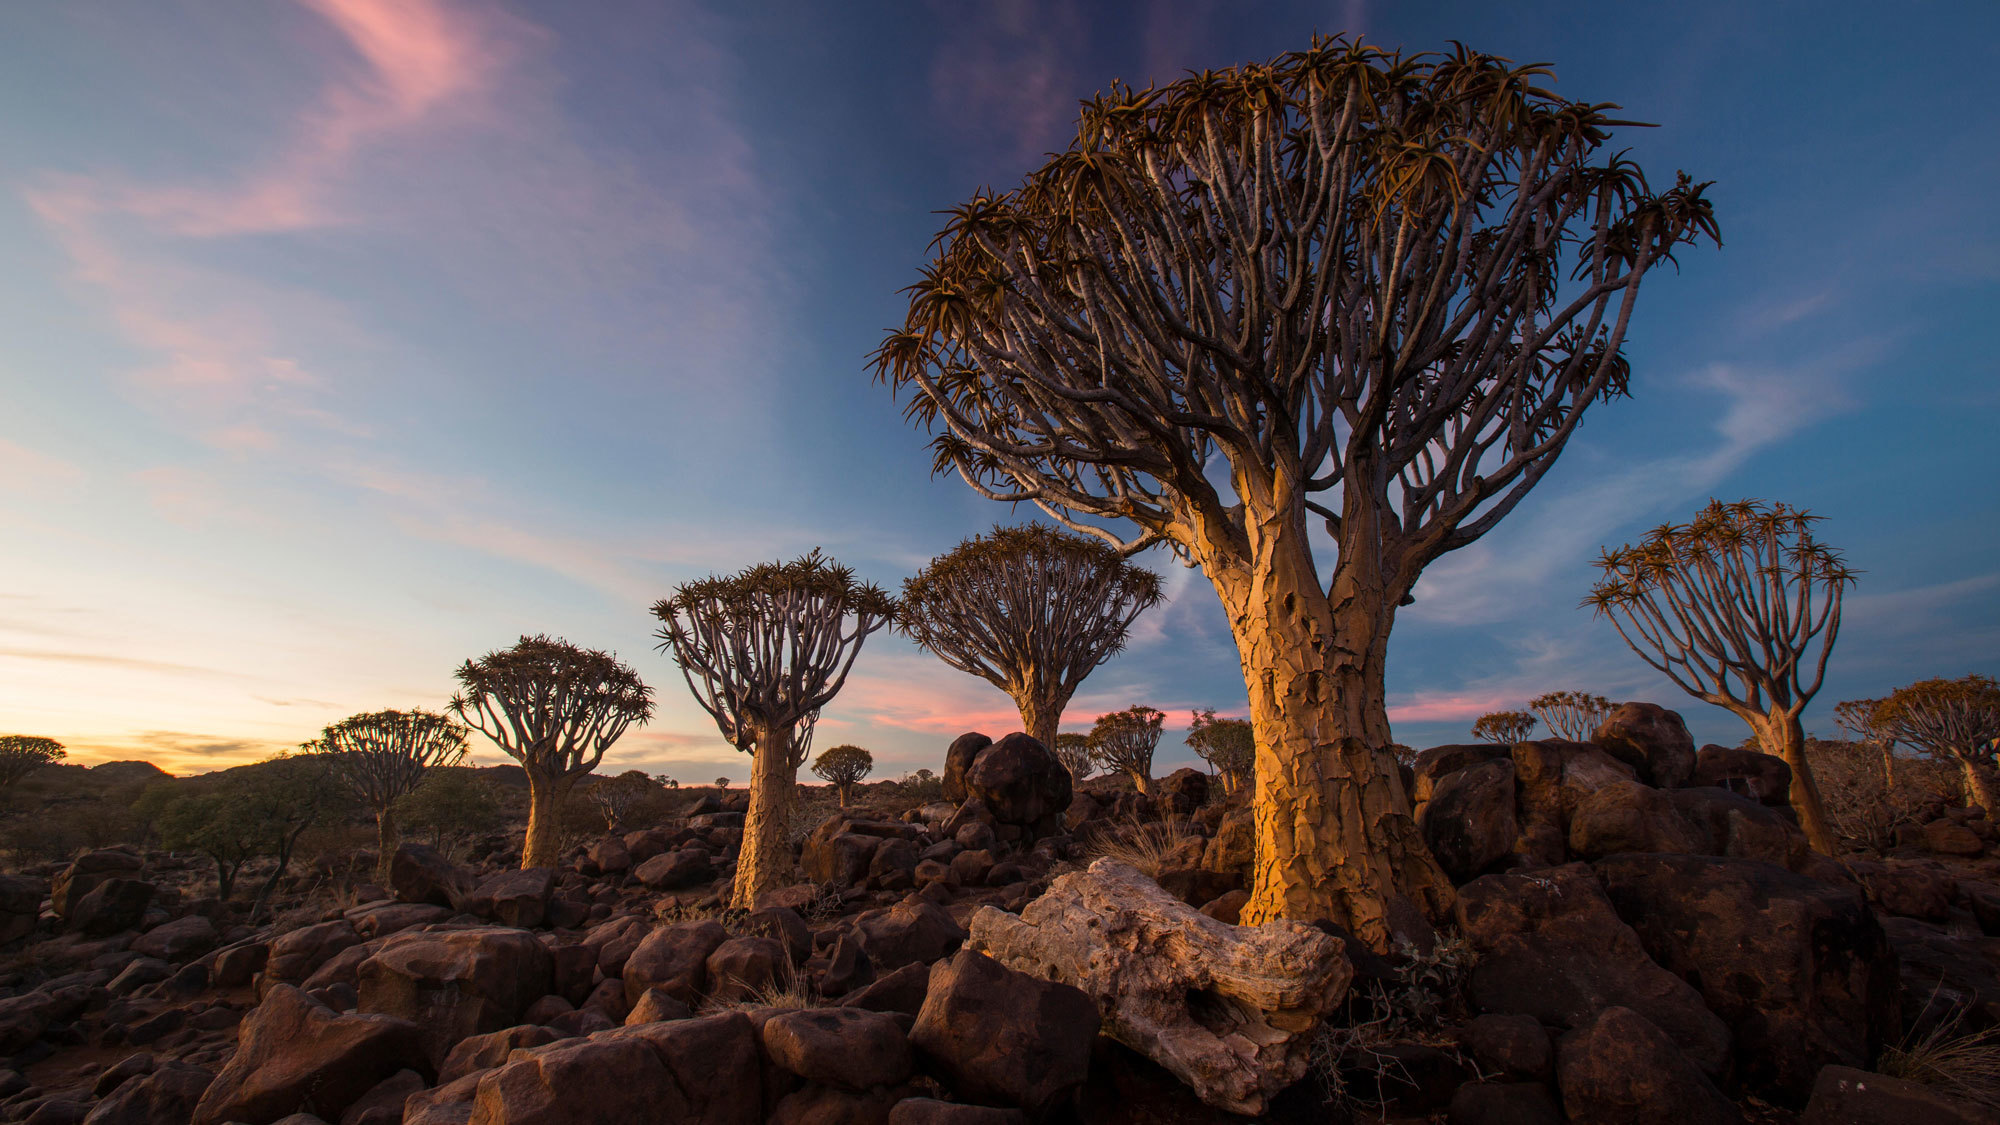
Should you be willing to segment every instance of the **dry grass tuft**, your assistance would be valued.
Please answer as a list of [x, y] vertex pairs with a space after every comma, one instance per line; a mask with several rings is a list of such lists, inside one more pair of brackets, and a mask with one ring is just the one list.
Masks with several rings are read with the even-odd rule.
[[737, 978], [729, 978], [725, 983], [736, 987], [731, 990], [741, 994], [739, 999], [720, 1000], [711, 996], [702, 1006], [701, 1014], [774, 1008], [785, 1009], [808, 1009], [826, 1007], [829, 1003], [815, 990], [808, 977], [787, 965], [777, 979], [754, 988]]
[[1948, 1019], [1937, 1021], [1928, 1031], [1885, 1049], [1877, 1069], [1883, 1074], [1923, 1084], [1941, 1093], [1988, 1108], [2000, 1109], [2000, 1028], [1964, 1029], [1965, 1010], [1961, 1008]]
[[1088, 859], [1109, 859], [1133, 867], [1156, 881], [1166, 866], [1166, 862], [1184, 843], [1198, 835], [1186, 822], [1173, 820], [1146, 822], [1132, 817], [1097, 838], [1088, 849]]

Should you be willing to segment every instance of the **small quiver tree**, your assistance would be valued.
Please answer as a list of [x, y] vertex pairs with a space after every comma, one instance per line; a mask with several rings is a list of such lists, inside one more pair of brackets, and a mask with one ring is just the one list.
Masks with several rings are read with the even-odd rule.
[[630, 726], [647, 722], [652, 712], [651, 692], [634, 671], [606, 652], [581, 648], [565, 641], [537, 635], [462, 665], [456, 675], [461, 688], [450, 704], [450, 712], [487, 737], [522, 766], [529, 785], [529, 812], [521, 867], [552, 867], [557, 863], [561, 838], [561, 811], [578, 778], [594, 771], [606, 752]]
[[2000, 791], [1995, 785], [1996, 754], [2000, 754], [2000, 683], [1985, 675], [1971, 675], [1955, 680], [1938, 678], [1921, 681], [1896, 690], [1876, 705], [1871, 715], [1873, 727], [1883, 736], [1918, 748], [1931, 755], [1953, 763], [1961, 770], [1968, 801], [1984, 809], [1989, 819], [2000, 815]]
[[454, 850], [475, 836], [500, 828], [506, 822], [506, 810], [494, 785], [479, 775], [477, 770], [466, 767], [444, 767], [428, 772], [420, 784], [396, 803], [396, 814], [399, 825], [428, 835], [432, 846], [442, 851]]
[[822, 752], [814, 762], [811, 772], [836, 787], [840, 807], [847, 807], [853, 786], [872, 772], [872, 755], [860, 746], [840, 745]]
[[1530, 701], [1529, 708], [1548, 728], [1556, 738], [1579, 742], [1587, 740], [1613, 708], [1609, 698], [1585, 692], [1564, 690], [1544, 694]]
[[330, 773], [323, 755], [283, 755], [263, 762], [190, 778], [158, 783], [144, 793], [134, 809], [151, 821], [166, 848], [199, 852], [215, 864], [219, 898], [226, 902], [233, 896], [240, 871], [254, 860], [269, 857], [276, 861], [251, 906], [252, 917], [259, 915], [288, 870], [299, 842], [308, 830], [352, 808], [350, 793]]
[[[1084, 105], [1075, 141], [1009, 193], [981, 193], [954, 210], [912, 292], [907, 318], [876, 351], [877, 373], [910, 396], [908, 414], [937, 430], [935, 463], [994, 501], [1034, 503], [1056, 521], [1127, 551], [1164, 540], [1212, 581], [1235, 636], [1257, 738], [1254, 875], [1242, 921], [1333, 919], [1379, 952], [1390, 949], [1393, 898], [1442, 919], [1454, 893], [1425, 846], [1391, 757], [1384, 677], [1392, 619], [1432, 560], [1483, 537], [1539, 483], [1593, 403], [1625, 392], [1630, 369], [1621, 350], [1643, 277], [1685, 243], [1717, 231], [1703, 188], [1686, 177], [1658, 192], [1624, 155], [1604, 147], [1618, 125], [1609, 105], [1566, 101], [1542, 85], [1548, 70], [1465, 49], [1409, 57], [1341, 39], [1317, 39], [1306, 50], [1141, 91], [1118, 85]], [[1330, 567], [1316, 557], [1310, 523], [1322, 523], [1338, 557]]]
[[751, 909], [758, 894], [782, 884], [791, 868], [786, 832], [797, 771], [807, 755], [810, 723], [841, 689], [866, 637], [892, 621], [896, 608], [893, 599], [875, 585], [857, 582], [851, 572], [815, 552], [793, 562], [763, 564], [734, 575], [690, 582], [654, 606], [662, 647], [675, 658], [699, 704], [714, 718], [725, 740], [753, 757], [750, 805], [732, 893], [732, 907]]
[[1083, 781], [1094, 773], [1099, 764], [1097, 753], [1089, 735], [1080, 733], [1057, 733], [1050, 749], [1069, 773], [1073, 782]]
[[330, 773], [376, 816], [378, 856], [376, 878], [386, 886], [398, 837], [394, 809], [397, 801], [417, 787], [432, 768], [458, 765], [467, 753], [467, 728], [441, 714], [419, 709], [358, 714], [324, 729], [319, 740], [304, 745], [301, 749], [321, 755]]
[[1254, 731], [1249, 720], [1218, 718], [1213, 708], [1193, 712], [1186, 742], [1190, 749], [1211, 766], [1221, 779], [1225, 793], [1235, 794], [1252, 776], [1255, 753]]
[[1851, 735], [1855, 741], [1873, 749], [1879, 754], [1884, 787], [1893, 787], [1895, 782], [1894, 748], [1896, 740], [1875, 724], [1875, 713], [1883, 701], [1879, 699], [1860, 699], [1839, 702], [1834, 709], [1835, 724]]
[[1153, 708], [1139, 705], [1124, 710], [1099, 716], [1089, 736], [1098, 759], [1110, 768], [1126, 772], [1132, 779], [1139, 793], [1152, 793], [1151, 762], [1163, 729], [1164, 713]]
[[1471, 736], [1481, 741], [1509, 745], [1527, 740], [1531, 736], [1538, 721], [1537, 715], [1530, 711], [1496, 711], [1480, 716], [1471, 727]]
[[588, 797], [603, 819], [607, 833], [620, 831], [626, 824], [627, 818], [652, 799], [662, 795], [663, 787], [660, 781], [635, 768], [613, 777], [597, 779], [588, 789]]
[[1104, 542], [1042, 525], [995, 528], [990, 537], [972, 537], [903, 583], [900, 625], [915, 641], [954, 668], [987, 680], [1015, 700], [1026, 732], [1047, 747], [1054, 743], [1063, 709], [1086, 676], [1122, 648], [1134, 618], [1160, 600], [1160, 581], [1154, 573], [1131, 564]]
[[1747, 500], [1726, 504], [1712, 500], [1688, 524], [1660, 526], [1639, 543], [1603, 553], [1597, 564], [1604, 574], [1584, 603], [1608, 618], [1639, 657], [1692, 696], [1735, 713], [1744, 720], [1763, 749], [1783, 757], [1792, 770], [1791, 802], [1814, 850], [1832, 855], [1836, 841], [1811, 771], [1800, 714], [1820, 687], [1839, 626], [1843, 593], [1855, 577], [1835, 553], [1810, 534], [1817, 517], [1784, 504]]
[[60, 743], [50, 738], [22, 735], [0, 735], [0, 795], [4, 795], [29, 774], [66, 757], [66, 752]]

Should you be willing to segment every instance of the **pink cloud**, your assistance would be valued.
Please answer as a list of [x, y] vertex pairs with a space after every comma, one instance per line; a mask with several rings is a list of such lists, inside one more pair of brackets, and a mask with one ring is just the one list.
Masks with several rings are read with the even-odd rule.
[[1517, 696], [1498, 692], [1482, 694], [1419, 695], [1410, 702], [1389, 706], [1388, 715], [1392, 722], [1426, 722], [1460, 720], [1469, 721], [1489, 712], [1505, 709], [1515, 704]]
[[68, 491], [84, 483], [88, 475], [82, 467], [61, 458], [0, 438], [0, 490], [32, 494], [43, 494], [53, 491]]

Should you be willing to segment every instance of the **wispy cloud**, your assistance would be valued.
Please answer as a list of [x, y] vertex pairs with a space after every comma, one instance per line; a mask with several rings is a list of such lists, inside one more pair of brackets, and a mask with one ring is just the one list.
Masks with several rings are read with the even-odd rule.
[[45, 496], [55, 493], [68, 494], [88, 481], [88, 473], [80, 466], [68, 460], [0, 438], [0, 491], [35, 496]]
[[1052, 0], [996, 0], [982, 5], [934, 4], [936, 10], [950, 14], [950, 29], [931, 62], [931, 91], [940, 122], [949, 122], [955, 133], [971, 132], [983, 148], [996, 148], [1007, 154], [1021, 175], [1040, 164], [1045, 153], [1062, 149], [1072, 137], [1078, 99], [1102, 82], [1085, 82], [1080, 64], [1089, 42], [1085, 8]]

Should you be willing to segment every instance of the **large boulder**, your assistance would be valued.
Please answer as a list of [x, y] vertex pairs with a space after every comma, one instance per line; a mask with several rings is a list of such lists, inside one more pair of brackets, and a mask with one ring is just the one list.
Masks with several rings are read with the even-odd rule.
[[1449, 744], [1429, 748], [1418, 753], [1412, 768], [1411, 798], [1418, 807], [1431, 800], [1437, 786], [1450, 776], [1481, 762], [1509, 758], [1509, 746], [1495, 743]]
[[711, 852], [705, 847], [693, 845], [655, 855], [641, 862], [633, 871], [633, 877], [652, 890], [672, 890], [711, 882], [716, 875]]
[[69, 927], [87, 936], [102, 937], [135, 928], [140, 922], [158, 890], [152, 883], [136, 879], [109, 877], [99, 882], [71, 905], [66, 920]]
[[345, 950], [362, 943], [363, 939], [350, 921], [340, 918], [291, 931], [272, 941], [265, 965], [263, 987], [268, 988], [277, 984], [301, 984], [323, 965]]
[[541, 926], [545, 920], [555, 881], [555, 869], [548, 867], [536, 867], [499, 872], [483, 880], [461, 901], [460, 908], [465, 912], [493, 920], [504, 926], [521, 929], [533, 929]]
[[763, 1101], [763, 1066], [758, 1033], [752, 1020], [739, 1011], [697, 1018], [644, 1024], [609, 1033], [615, 1036], [629, 1036], [648, 1042], [658, 1053], [685, 1099], [688, 1110], [682, 1118], [654, 1111], [657, 1116], [640, 1120], [688, 1121], [694, 1125], [756, 1125], [765, 1119]]
[[1105, 1033], [1167, 1068], [1207, 1104], [1236, 1113], [1262, 1114], [1272, 1097], [1304, 1076], [1319, 1018], [1339, 1004], [1353, 975], [1338, 938], [1289, 919], [1246, 928], [1220, 922], [1171, 897], [1145, 875], [1123, 864], [1101, 858], [1085, 871], [1063, 875], [1017, 917], [992, 907], [981, 908], [972, 919], [971, 947], [1010, 968], [1078, 987], [1094, 1001]]
[[762, 1044], [772, 1060], [789, 1072], [809, 1081], [836, 1084], [858, 1090], [900, 1083], [910, 1076], [914, 1061], [902, 1026], [890, 1015], [856, 1008], [843, 1007], [784, 1012], [763, 1022]]
[[1652, 703], [1626, 702], [1618, 705], [1605, 717], [1591, 737], [1591, 742], [1634, 769], [1640, 781], [1659, 788], [1670, 789], [1686, 784], [1695, 771], [1696, 755], [1693, 741], [1682, 718], [1678, 713]]
[[1612, 1005], [1563, 1036], [1558, 1048], [1558, 1074], [1564, 1109], [1571, 1125], [1742, 1125], [1744, 1118], [1736, 1105], [1723, 1096], [1706, 1074], [1679, 1049], [1672, 1037], [1633, 1010]]
[[482, 1125], [616, 1125], [627, 1122], [694, 1120], [683, 1094], [655, 1048], [644, 1039], [598, 1034], [516, 1053], [516, 1058], [479, 1076], [469, 1119]]
[[1994, 1114], [1950, 1097], [1916, 1082], [1841, 1066], [1828, 1066], [1817, 1075], [1811, 1097], [1800, 1121], [1802, 1125], [1992, 1125]]
[[636, 1004], [649, 988], [660, 988], [669, 995], [691, 1006], [699, 1002], [708, 986], [706, 960], [730, 936], [721, 925], [712, 921], [698, 921], [663, 927], [652, 931], [635, 947], [624, 964], [622, 975], [627, 1006]]
[[1509, 758], [1499, 757], [1473, 763], [1439, 780], [1418, 814], [1418, 824], [1438, 863], [1457, 884], [1478, 876], [1510, 853], [1520, 832], [1516, 816], [1514, 766]]
[[133, 951], [173, 963], [181, 963], [207, 952], [214, 945], [218, 935], [216, 928], [208, 918], [197, 914], [166, 922], [139, 936], [132, 944]]
[[1659, 1027], [1708, 1074], [1722, 1074], [1728, 1058], [1730, 1037], [1726, 1025], [1705, 1006], [1697, 990], [1650, 959], [1636, 932], [1619, 918], [1589, 865], [1578, 863], [1550, 869], [1482, 876], [1460, 888], [1456, 911], [1461, 931], [1480, 956], [1469, 983], [1472, 1000], [1482, 1011], [1530, 1015], [1557, 1028], [1578, 1028], [1614, 1004], [1633, 1009]]
[[135, 1077], [121, 1084], [95, 1106], [84, 1120], [83, 1125], [159, 1125], [190, 1120], [204, 1094], [215, 1078], [212, 1072], [202, 1067], [178, 1061], [166, 1061], [146, 1075]]
[[42, 901], [49, 891], [46, 880], [15, 874], [0, 874], [0, 947], [35, 933]]
[[419, 843], [403, 842], [392, 853], [390, 871], [391, 889], [400, 901], [408, 903], [429, 903], [442, 906], [453, 906], [469, 881], [467, 874], [435, 849]]
[[910, 1034], [910, 1041], [959, 1095], [974, 1101], [1021, 1107], [1034, 1115], [1043, 1114], [1072, 1096], [1087, 1077], [1092, 1042], [1100, 1026], [1097, 1005], [1077, 988], [1011, 970], [982, 953], [965, 949], [932, 966], [926, 998]]
[[265, 1125], [302, 1109], [309, 1099], [315, 1112], [335, 1119], [366, 1091], [422, 1056], [420, 1028], [409, 1021], [382, 1015], [340, 1015], [292, 986], [278, 985], [242, 1020], [237, 1048], [226, 1067], [207, 1088], [193, 1116], [193, 1125], [221, 1125], [225, 1122]]
[[1866, 1066], [1898, 1031], [1897, 961], [1881, 926], [1858, 890], [1822, 883], [1765, 862], [1710, 856], [1633, 854], [1608, 857], [1595, 865], [1606, 896], [1656, 962], [1699, 989], [1708, 1008], [1729, 1025], [1735, 1037], [1738, 1076], [1751, 1088], [1795, 1109], [1804, 1105], [1819, 1069], [1827, 1065]]
[[969, 732], [956, 738], [947, 749], [944, 770], [941, 780], [944, 798], [955, 804], [962, 804], [967, 798], [966, 775], [978, 754], [994, 743], [989, 736], [976, 732]]
[[1788, 807], [1792, 772], [1791, 767], [1780, 757], [1752, 750], [1710, 744], [1697, 751], [1695, 767], [1690, 783], [1695, 786], [1721, 788], [1767, 806]]
[[1637, 780], [1634, 769], [1592, 745], [1553, 739], [1516, 743], [1508, 750], [1514, 764], [1517, 789], [1517, 814], [1522, 831], [1514, 849], [1528, 859], [1548, 866], [1566, 861], [1568, 825], [1571, 813], [1583, 799], [1603, 787]]
[[496, 1031], [518, 1024], [529, 1005], [552, 990], [554, 960], [548, 948], [526, 930], [495, 927], [406, 931], [389, 938], [358, 967], [359, 1012], [385, 1014], [410, 1021], [423, 1028], [425, 1054], [434, 1070], [461, 1039]]
[[1072, 780], [1068, 771], [1054, 755], [1031, 735], [1016, 732], [979, 751], [964, 775], [966, 795], [983, 803], [998, 822], [1053, 831], [1072, 799]]
[[932, 963], [950, 954], [966, 938], [966, 931], [944, 910], [926, 899], [911, 897], [886, 908], [864, 912], [854, 920], [856, 946], [878, 973], [886, 973], [912, 963]]
[[1773, 807], [1726, 789], [1710, 787], [1689, 787], [1670, 791], [1666, 794], [1701, 839], [1700, 846], [1689, 850], [1706, 854], [1765, 861], [1801, 871], [1811, 856], [1808, 841], [1787, 806]]
[[1182, 817], [1190, 816], [1207, 804], [1210, 792], [1210, 779], [1207, 773], [1191, 767], [1183, 767], [1156, 781], [1154, 787], [1155, 795], [1172, 815]]
[[1663, 852], [1686, 853], [1705, 850], [1706, 840], [1681, 813], [1669, 792], [1634, 782], [1621, 782], [1605, 785], [1581, 799], [1569, 815], [1567, 847], [1576, 858], [1591, 859], [1624, 852]]
[[835, 816], [822, 823], [807, 838], [801, 847], [800, 866], [806, 878], [816, 883], [844, 887], [858, 886], [868, 878], [872, 858], [883, 837], [851, 831], [852, 822], [842, 816]]
[[51, 908], [58, 918], [68, 921], [74, 905], [99, 884], [110, 878], [133, 878], [143, 869], [143, 861], [133, 852], [120, 848], [110, 848], [90, 852], [78, 857], [55, 875], [50, 887]]

